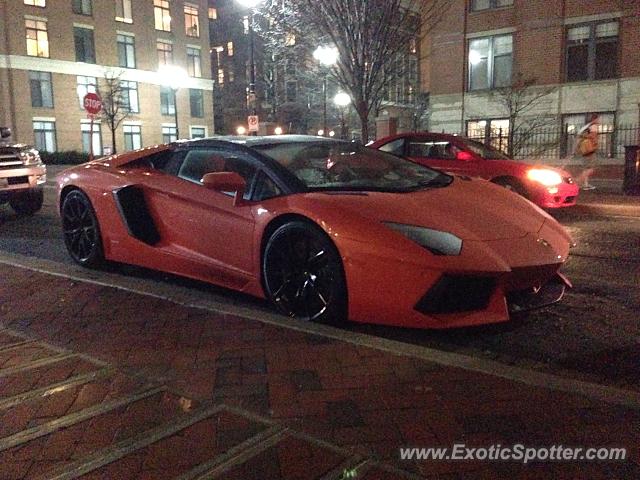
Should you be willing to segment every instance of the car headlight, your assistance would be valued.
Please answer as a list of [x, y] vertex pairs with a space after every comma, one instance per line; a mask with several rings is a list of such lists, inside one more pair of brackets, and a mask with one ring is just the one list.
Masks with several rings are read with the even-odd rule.
[[560, 185], [562, 183], [562, 179], [561, 175], [557, 172], [553, 170], [547, 169], [533, 168], [528, 171], [527, 175], [529, 179], [538, 182], [547, 187]]
[[383, 224], [406, 237], [436, 255], [442, 255], [455, 256], [460, 254], [462, 247], [462, 240], [456, 236], [450, 233], [417, 226], [391, 222], [383, 222]]
[[37, 151], [33, 150], [29, 150], [20, 153], [20, 158], [26, 166], [27, 165], [35, 165], [40, 163], [41, 161], [40, 157]]

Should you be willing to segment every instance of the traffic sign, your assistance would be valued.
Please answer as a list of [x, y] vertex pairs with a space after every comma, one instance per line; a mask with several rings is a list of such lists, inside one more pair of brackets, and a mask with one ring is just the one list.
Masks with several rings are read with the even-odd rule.
[[258, 132], [259, 128], [259, 117], [256, 115], [252, 115], [248, 116], [248, 127], [249, 132]]
[[84, 96], [83, 100], [83, 104], [84, 108], [89, 114], [94, 115], [98, 114], [102, 109], [102, 102], [100, 97], [95, 93], [89, 92]]

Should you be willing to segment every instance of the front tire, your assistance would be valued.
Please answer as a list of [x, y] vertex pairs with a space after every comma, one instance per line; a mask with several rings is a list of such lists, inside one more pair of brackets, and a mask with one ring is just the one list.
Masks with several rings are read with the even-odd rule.
[[42, 189], [37, 189], [24, 192], [17, 195], [9, 200], [10, 205], [17, 215], [22, 216], [31, 216], [40, 210], [43, 207], [44, 193]]
[[95, 212], [88, 197], [81, 190], [74, 190], [64, 197], [61, 209], [61, 213], [64, 239], [67, 250], [74, 261], [84, 267], [93, 268], [101, 266], [104, 262], [104, 255], [99, 226]]
[[264, 286], [267, 296], [278, 309], [288, 316], [305, 320], [338, 323], [347, 321], [347, 290], [341, 258], [333, 243], [321, 229], [304, 221], [292, 221], [281, 226], [270, 237], [265, 248], [262, 265]]

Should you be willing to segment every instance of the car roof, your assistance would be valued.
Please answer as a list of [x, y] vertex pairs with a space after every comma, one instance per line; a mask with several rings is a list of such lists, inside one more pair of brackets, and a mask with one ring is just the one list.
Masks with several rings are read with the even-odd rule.
[[186, 142], [190, 145], [199, 145], [203, 146], [217, 142], [227, 142], [244, 145], [248, 147], [263, 145], [267, 145], [293, 143], [313, 143], [317, 142], [338, 143], [344, 143], [345, 141], [318, 136], [306, 135], [277, 135], [255, 136], [222, 135], [220, 136], [214, 136], [201, 139], [193, 140]]

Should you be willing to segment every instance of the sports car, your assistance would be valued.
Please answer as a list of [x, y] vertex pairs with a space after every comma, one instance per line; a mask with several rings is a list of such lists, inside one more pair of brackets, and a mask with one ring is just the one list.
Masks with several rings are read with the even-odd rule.
[[460, 136], [441, 133], [419, 132], [401, 134], [380, 139], [374, 142], [371, 147], [403, 156], [424, 165], [451, 173], [483, 178], [506, 188], [528, 199], [542, 208], [553, 209], [576, 205], [579, 188], [569, 173], [562, 169], [549, 166], [529, 164], [511, 159], [501, 152], [480, 142]]
[[507, 321], [511, 313], [549, 304], [560, 299], [568, 282], [558, 271], [567, 258], [572, 239], [555, 220], [530, 202], [486, 181], [452, 176], [392, 155], [348, 142], [307, 136], [271, 136], [267, 137], [221, 137], [172, 143], [99, 159], [64, 171], [58, 178], [59, 209], [65, 243], [71, 258], [81, 265], [94, 268], [106, 260], [155, 269], [211, 283], [268, 299], [284, 314], [306, 320], [365, 322], [412, 327], [443, 328]]

